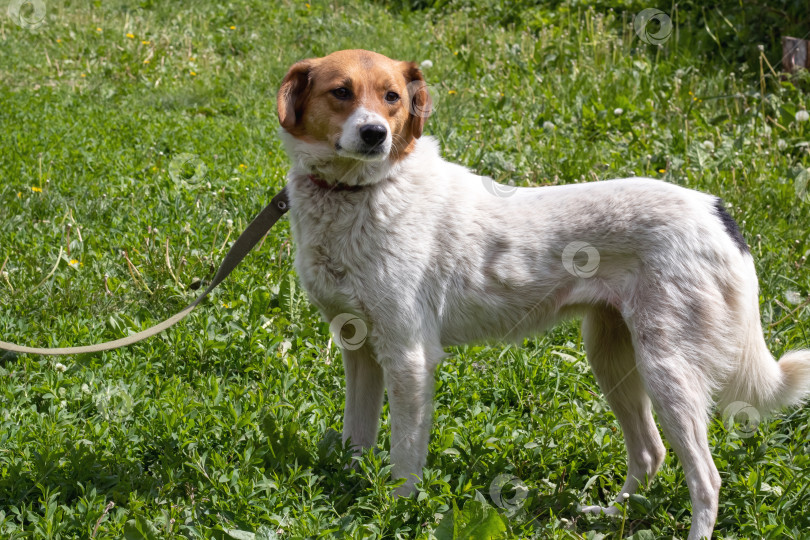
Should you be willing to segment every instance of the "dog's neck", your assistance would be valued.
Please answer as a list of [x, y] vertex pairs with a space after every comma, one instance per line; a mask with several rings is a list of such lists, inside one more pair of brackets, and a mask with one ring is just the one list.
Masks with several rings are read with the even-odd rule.
[[339, 182], [330, 183], [319, 176], [314, 174], [308, 174], [307, 177], [311, 183], [322, 189], [332, 191], [349, 191], [354, 192], [363, 189], [364, 185], [350, 185]]

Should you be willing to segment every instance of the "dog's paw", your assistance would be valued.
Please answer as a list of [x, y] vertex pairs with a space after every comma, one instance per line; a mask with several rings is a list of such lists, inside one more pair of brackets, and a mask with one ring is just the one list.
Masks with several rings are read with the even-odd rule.
[[610, 517], [616, 517], [621, 515], [621, 511], [619, 507], [616, 506], [606, 507], [595, 505], [590, 506], [584, 506], [580, 508], [581, 513], [590, 514], [602, 515], [603, 514]]

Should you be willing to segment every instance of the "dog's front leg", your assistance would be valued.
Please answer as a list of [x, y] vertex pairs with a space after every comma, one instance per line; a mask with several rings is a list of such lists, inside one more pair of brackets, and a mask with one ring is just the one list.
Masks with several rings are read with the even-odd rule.
[[384, 363], [385, 384], [387, 388], [390, 412], [391, 428], [390, 453], [394, 477], [405, 478], [406, 482], [395, 491], [395, 495], [400, 496], [413, 494], [415, 483], [421, 479], [421, 472], [426, 460], [432, 417], [432, 404], [434, 388], [434, 373], [437, 362], [432, 362], [424, 350], [420, 348], [401, 355]]
[[344, 412], [343, 443], [349, 441], [357, 453], [362, 449], [372, 447], [376, 442], [379, 427], [381, 410], [383, 401], [383, 373], [382, 369], [375, 359], [370, 343], [365, 343], [359, 349], [351, 350], [343, 348], [342, 353], [346, 383], [346, 402]]

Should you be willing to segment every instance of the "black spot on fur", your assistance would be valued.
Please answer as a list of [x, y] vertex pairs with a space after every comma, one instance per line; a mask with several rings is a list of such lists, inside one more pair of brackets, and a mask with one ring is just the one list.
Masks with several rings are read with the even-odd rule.
[[742, 253], [750, 253], [749, 247], [746, 243], [737, 223], [730, 214], [726, 211], [724, 202], [721, 198], [717, 198], [715, 202], [715, 210], [717, 215], [723, 223], [728, 234], [734, 241]]

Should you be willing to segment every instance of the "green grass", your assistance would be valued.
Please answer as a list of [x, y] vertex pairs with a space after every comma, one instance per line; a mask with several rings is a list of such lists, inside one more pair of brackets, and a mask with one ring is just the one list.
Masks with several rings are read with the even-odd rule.
[[[801, 85], [773, 76], [765, 63], [730, 64], [702, 52], [685, 36], [706, 31], [686, 24], [661, 48], [645, 45], [632, 33], [632, 11], [587, 9], [574, 2], [550, 7], [516, 7], [492, 0], [410, 12], [371, 3], [211, 2], [97, 1], [90, 6], [45, 0], [46, 18], [36, 30], [22, 28], [0, 11], [0, 339], [39, 346], [81, 345], [120, 337], [152, 325], [184, 307], [197, 293], [188, 286], [196, 279], [208, 279], [234, 237], [283, 184], [287, 164], [276, 133], [275, 90], [291, 62], [343, 48], [362, 47], [403, 59], [434, 62], [425, 72], [438, 105], [426, 131], [440, 140], [446, 157], [494, 178], [522, 185], [565, 183], [639, 174], [718, 194], [728, 202], [756, 257], [766, 338], [773, 353], [809, 346], [810, 246], [810, 122], [796, 122], [795, 113], [810, 103]], [[622, 484], [625, 468], [622, 435], [587, 367], [577, 324], [568, 323], [519, 347], [491, 345], [453, 349], [437, 375], [437, 403], [428, 464], [418, 498], [392, 501], [387, 425], [381, 431], [378, 453], [364, 454], [357, 469], [346, 469], [351, 459], [334, 441], [341, 427], [343, 399], [341, 355], [293, 276], [288, 225], [283, 221], [220, 289], [181, 325], [158, 337], [120, 351], [59, 359], [5, 354], [0, 359], [0, 538], [245, 538], [243, 530], [264, 538], [452, 538], [447, 525], [479, 516], [507, 538], [617, 538], [623, 522], [577, 515], [576, 505], [610, 498]], [[810, 524], [810, 410], [791, 410], [764, 421], [752, 436], [714, 420], [710, 440], [723, 481], [718, 538], [805, 538]], [[657, 480], [628, 504], [624, 534], [644, 538], [684, 537], [690, 523], [690, 504], [682, 469], [671, 451]], [[501, 474], [517, 476], [529, 489], [521, 504], [494, 506], [489, 485]], [[172, 168], [172, 160], [183, 153], [197, 155], [206, 172]]]

